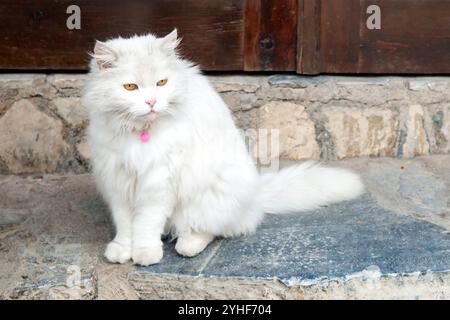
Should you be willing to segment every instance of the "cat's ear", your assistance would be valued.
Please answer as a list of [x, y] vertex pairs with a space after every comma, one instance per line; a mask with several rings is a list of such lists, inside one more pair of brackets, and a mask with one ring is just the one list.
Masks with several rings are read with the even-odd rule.
[[96, 41], [94, 49], [93, 58], [95, 59], [99, 69], [101, 70], [111, 68], [113, 64], [113, 63], [117, 58], [117, 56], [115, 52], [103, 42], [99, 41]]
[[176, 49], [182, 40], [179, 38], [178, 37], [177, 30], [176, 27], [173, 31], [161, 39], [161, 46], [165, 52], [166, 51], [169, 54], [174, 54], [176, 53]]

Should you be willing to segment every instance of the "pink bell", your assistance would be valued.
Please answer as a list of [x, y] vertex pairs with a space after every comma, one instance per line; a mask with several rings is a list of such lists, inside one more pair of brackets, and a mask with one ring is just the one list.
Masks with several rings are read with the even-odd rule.
[[149, 132], [147, 131], [142, 131], [140, 134], [140, 140], [144, 143], [148, 142], [148, 141], [150, 137]]

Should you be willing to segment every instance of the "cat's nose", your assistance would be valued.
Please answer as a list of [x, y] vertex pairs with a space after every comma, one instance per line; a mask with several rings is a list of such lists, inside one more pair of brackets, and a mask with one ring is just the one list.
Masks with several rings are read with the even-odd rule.
[[152, 108], [153, 108], [156, 102], [156, 99], [153, 99], [145, 101], [146, 105], [147, 104]]

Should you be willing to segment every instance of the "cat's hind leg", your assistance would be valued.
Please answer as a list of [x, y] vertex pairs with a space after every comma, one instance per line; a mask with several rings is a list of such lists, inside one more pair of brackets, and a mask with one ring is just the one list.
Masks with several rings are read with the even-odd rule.
[[179, 235], [176, 244], [175, 248], [178, 253], [183, 256], [192, 257], [197, 255], [203, 251], [207, 247], [209, 243], [213, 241], [215, 237], [211, 234], [206, 232], [198, 232], [191, 230], [183, 233]]

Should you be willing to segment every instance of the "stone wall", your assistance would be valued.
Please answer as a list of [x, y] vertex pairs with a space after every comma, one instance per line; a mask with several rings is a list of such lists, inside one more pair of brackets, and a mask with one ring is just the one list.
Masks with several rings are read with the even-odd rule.
[[[256, 76], [213, 75], [209, 77], [231, 109], [239, 127], [256, 129], [260, 128], [279, 129], [281, 157], [285, 159], [337, 159], [366, 156], [375, 157], [385, 156], [410, 158], [419, 155], [450, 153], [450, 77], [354, 77], [326, 76], [310, 77], [290, 75]], [[87, 123], [86, 112], [80, 103], [80, 94], [85, 74], [0, 74], [0, 173], [64, 172], [69, 171], [80, 173], [88, 170], [89, 154], [84, 135], [84, 130]]]

